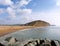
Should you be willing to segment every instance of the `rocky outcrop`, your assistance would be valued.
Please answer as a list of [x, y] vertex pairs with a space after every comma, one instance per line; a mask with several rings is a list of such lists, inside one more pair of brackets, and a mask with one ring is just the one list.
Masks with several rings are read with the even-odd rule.
[[[60, 41], [56, 40], [44, 39], [33, 39], [24, 41], [24, 43], [19, 41], [14, 40], [17, 39], [13, 37], [11, 38], [10, 39], [7, 44], [6, 46], [60, 46]], [[5, 45], [1, 44], [0, 45], [4, 46]]]
[[34, 40], [30, 41], [26, 44], [23, 46], [60, 46], [60, 42], [57, 40], [50, 40], [46, 39], [44, 40], [36, 39], [38, 40]]
[[8, 42], [7, 45], [8, 46], [12, 46], [16, 44], [16, 42], [17, 42], [19, 41], [15, 38], [13, 37], [9, 37], [4, 40]]
[[6, 46], [1, 43], [0, 44], [0, 45], [1, 46]]

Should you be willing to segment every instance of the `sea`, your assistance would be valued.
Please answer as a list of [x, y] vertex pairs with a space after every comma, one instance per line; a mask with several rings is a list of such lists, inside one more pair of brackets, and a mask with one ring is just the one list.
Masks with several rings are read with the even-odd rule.
[[46, 27], [40, 27], [28, 29], [21, 30], [8, 34], [1, 37], [0, 38], [0, 42], [4, 41], [7, 37], [14, 37], [19, 40], [22, 41], [29, 39], [46, 39], [44, 38], [55, 40], [59, 40], [60, 42], [60, 27], [56, 26], [48, 26]]

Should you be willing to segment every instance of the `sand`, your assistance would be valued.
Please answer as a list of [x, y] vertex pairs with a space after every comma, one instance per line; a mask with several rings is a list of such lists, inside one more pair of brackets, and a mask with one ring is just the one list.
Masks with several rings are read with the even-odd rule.
[[30, 26], [0, 26], [0, 37], [7, 34], [20, 30], [31, 28], [33, 27]]

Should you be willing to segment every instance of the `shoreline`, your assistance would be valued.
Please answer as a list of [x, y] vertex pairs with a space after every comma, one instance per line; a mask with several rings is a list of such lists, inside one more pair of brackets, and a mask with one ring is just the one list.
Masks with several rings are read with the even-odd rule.
[[1, 37], [7, 34], [15, 32], [21, 30], [25, 29], [34, 28], [33, 26], [0, 26], [0, 37]]
[[1, 37], [8, 34], [21, 30], [33, 28], [39, 28], [39, 27], [43, 28], [48, 26], [0, 26], [0, 37]]

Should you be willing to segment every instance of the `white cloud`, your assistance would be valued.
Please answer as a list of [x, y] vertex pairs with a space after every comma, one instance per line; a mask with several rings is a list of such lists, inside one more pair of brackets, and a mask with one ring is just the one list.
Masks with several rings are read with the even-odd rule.
[[1, 10], [0, 9], [1, 14], [3, 12], [7, 12], [10, 16], [11, 17], [15, 18], [16, 16], [21, 15], [28, 15], [32, 13], [32, 9], [28, 9], [26, 8], [22, 9], [20, 8], [28, 4], [31, 0], [23, 0], [17, 1], [14, 5], [14, 2], [10, 0], [3, 0], [5, 1], [1, 0], [0, 0], [0, 4], [5, 5], [9, 5], [11, 7], [8, 7], [5, 11]]
[[4, 10], [2, 9], [0, 9], [0, 14], [2, 14]]
[[7, 10], [8, 14], [9, 12], [10, 17], [11, 17], [15, 18], [16, 16], [25, 15], [29, 15], [33, 12], [32, 11], [31, 9], [20, 9], [16, 10], [11, 8], [12, 7], [8, 7]]
[[0, 0], [0, 4], [5, 5], [11, 5], [13, 2], [10, 0]]
[[32, 22], [32, 18], [28, 16], [23, 17], [27, 20], [26, 21], [30, 22], [31, 20]]
[[5, 0], [5, 3], [9, 5], [13, 4], [14, 3], [10, 0]]
[[11, 3], [13, 4], [9, 6], [16, 9], [24, 6], [29, 4], [31, 0], [22, 0], [18, 1], [15, 3]]
[[59, 6], [60, 6], [60, 0], [54, 0], [56, 1], [56, 5]]
[[4, 14], [5, 12], [6, 14], [6, 9], [2, 8], [0, 10], [0, 15]]
[[8, 14], [9, 12], [10, 17], [11, 17], [15, 18], [16, 16], [15, 15], [15, 11], [10, 7], [8, 7], [7, 10]]
[[21, 6], [26, 5], [32, 0], [21, 0], [20, 3]]
[[30, 9], [23, 9], [19, 12], [21, 13], [25, 15], [25, 14], [28, 15], [32, 13], [32, 10]]
[[28, 15], [32, 13], [32, 9], [26, 9], [28, 8], [21, 9], [19, 9], [23, 6], [27, 5], [31, 0], [21, 0], [17, 2], [16, 3], [16, 4], [11, 5], [11, 7], [13, 11], [13, 14], [14, 12], [15, 16], [20, 15]]

